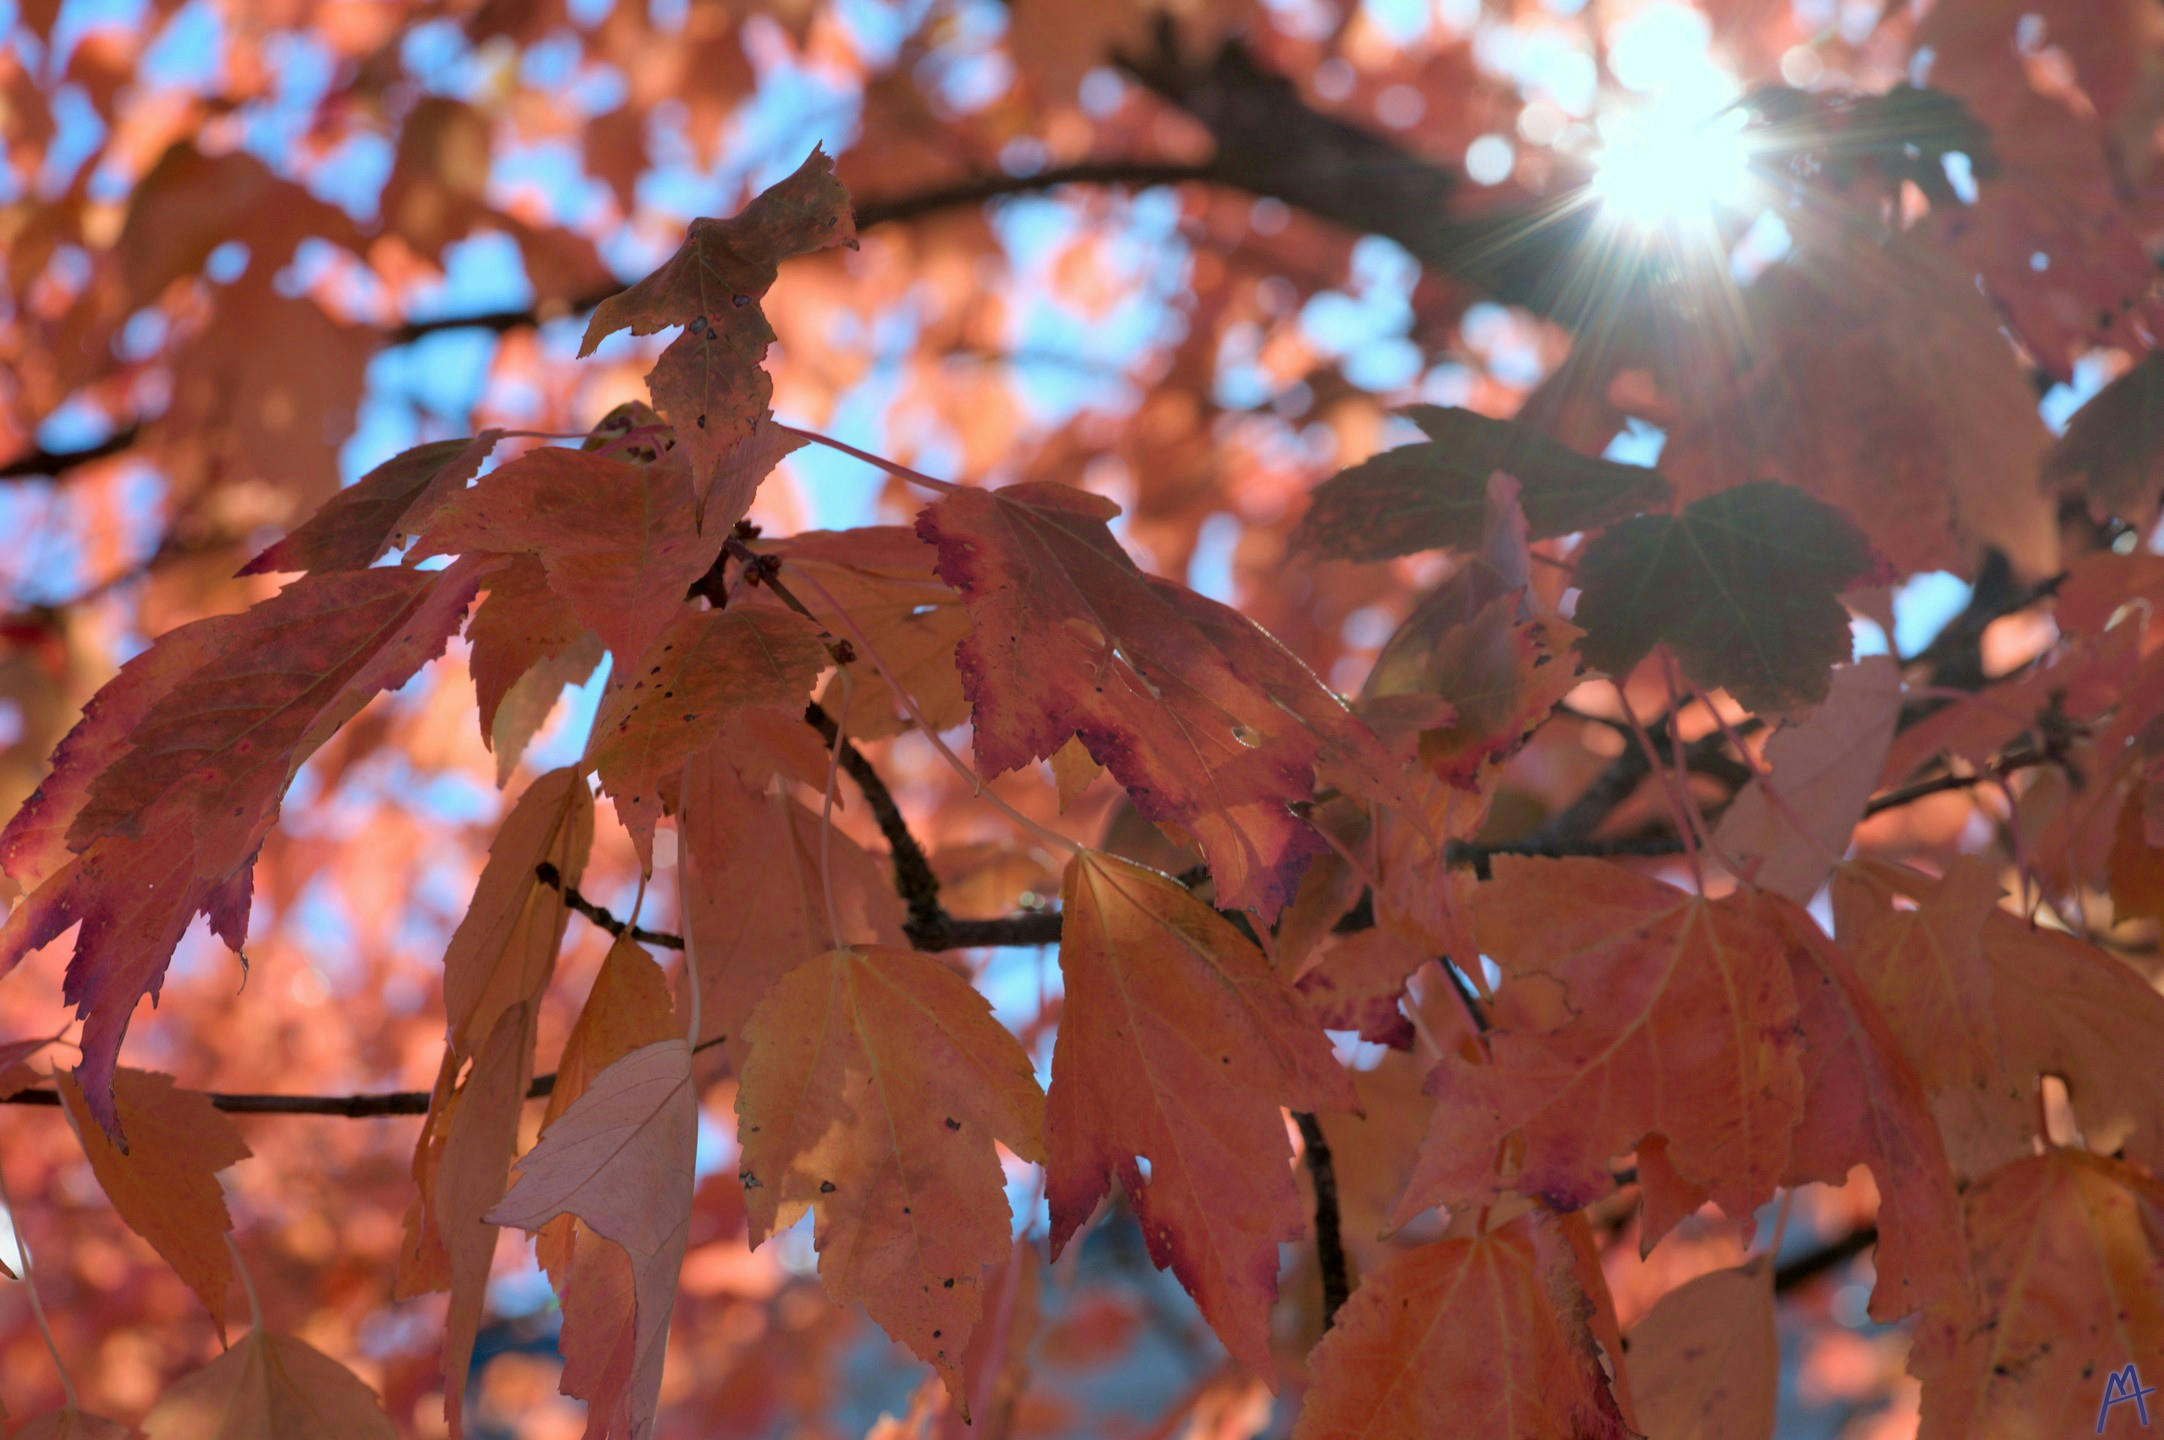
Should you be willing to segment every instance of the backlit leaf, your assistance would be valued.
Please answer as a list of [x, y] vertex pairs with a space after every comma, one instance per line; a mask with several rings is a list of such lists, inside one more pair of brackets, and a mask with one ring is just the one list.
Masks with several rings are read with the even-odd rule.
[[1681, 1178], [1705, 1187], [1728, 1214], [1743, 1221], [1768, 1197], [1786, 1166], [1804, 1095], [1797, 1031], [1797, 1004], [1784, 945], [1739, 899], [1709, 901], [1603, 861], [1505, 859], [1476, 894], [1479, 945], [1505, 976], [1489, 1013], [1488, 1060], [1475, 1064], [1456, 1054], [1442, 1056], [1428, 1083], [1437, 1105], [1419, 1165], [1396, 1216], [1401, 1224], [1427, 1205], [1480, 1206], [1511, 1190], [1543, 1197], [1558, 1209], [1575, 1209], [1612, 1188], [1608, 1158], [1659, 1134]]
[[1870, 543], [1847, 517], [1797, 489], [1770, 482], [1739, 486], [1696, 501], [1677, 516], [1641, 516], [1615, 525], [1588, 545], [1578, 563], [1580, 650], [1589, 664], [1623, 678], [1660, 643], [1668, 643], [1697, 684], [1726, 689], [1753, 711], [1784, 713], [1818, 704], [1828, 694], [1831, 667], [1851, 653], [1849, 618], [1835, 594], [1874, 572]]
[[1372, 561], [1434, 549], [1474, 550], [1482, 542], [1489, 476], [1500, 470], [1517, 480], [1530, 538], [1545, 539], [1591, 529], [1666, 504], [1670, 486], [1656, 471], [1580, 455], [1533, 429], [1461, 409], [1420, 405], [1405, 411], [1430, 438], [1382, 452], [1319, 485], [1293, 540], [1327, 558]]
[[367, 1385], [337, 1361], [292, 1336], [255, 1330], [221, 1355], [169, 1386], [140, 1423], [145, 1440], [287, 1440], [304, 1435], [313, 1440], [397, 1440], [398, 1432]]
[[575, 1214], [601, 1236], [621, 1246], [631, 1260], [634, 1277], [635, 1334], [629, 1409], [634, 1440], [646, 1440], [653, 1428], [679, 1271], [686, 1249], [699, 1109], [691, 1080], [689, 1047], [678, 1037], [636, 1049], [604, 1070], [519, 1161], [517, 1179], [486, 1219], [536, 1232], [559, 1215]]
[[331, 498], [303, 524], [249, 562], [240, 574], [365, 569], [419, 529], [438, 508], [472, 479], [502, 436], [489, 430], [474, 438], [431, 442], [400, 453]]
[[1088, 1219], [1117, 1174], [1157, 1266], [1172, 1268], [1234, 1357], [1269, 1378], [1268, 1313], [1276, 1294], [1279, 1243], [1298, 1239], [1307, 1228], [1290, 1170], [1292, 1156], [1279, 1107], [1355, 1109], [1358, 1101], [1320, 1029], [1256, 948], [1231, 924], [1164, 875], [1107, 855], [1084, 851], [1070, 862], [1061, 890], [1065, 924], [1060, 955], [1066, 998], [1054, 1053], [1046, 1122], [1047, 1184], [1055, 1258]]
[[652, 834], [662, 812], [661, 783], [681, 769], [684, 760], [706, 746], [731, 712], [752, 706], [799, 710], [830, 658], [812, 623], [792, 613], [735, 607], [717, 611], [683, 610], [636, 666], [622, 665], [613, 673], [596, 722], [588, 755], [644, 861], [650, 865]]
[[208, 1096], [177, 1088], [169, 1075], [123, 1068], [113, 1076], [114, 1101], [120, 1116], [135, 1130], [135, 1143], [126, 1152], [118, 1149], [89, 1113], [83, 1090], [72, 1075], [56, 1077], [70, 1120], [93, 1172], [124, 1222], [169, 1262], [206, 1306], [221, 1337], [225, 1332], [227, 1292], [234, 1272], [226, 1238], [233, 1227], [217, 1172], [250, 1157], [251, 1152], [230, 1119], [216, 1109]]
[[1713, 1271], [1670, 1291], [1630, 1330], [1628, 1363], [1637, 1422], [1647, 1435], [1667, 1440], [1772, 1440], [1780, 1379], [1780, 1350], [1775, 1332], [1775, 1301], [1767, 1261], [1762, 1257], [1739, 1268]]
[[993, 1141], [1000, 1140], [1025, 1160], [1043, 1160], [1043, 1101], [1025, 1052], [966, 981], [931, 957], [898, 949], [840, 949], [802, 963], [770, 987], [746, 1026], [748, 1050], [737, 1101], [743, 1180], [754, 1245], [812, 1210], [822, 1279], [836, 1301], [862, 1300], [873, 1319], [938, 1371], [965, 1412], [961, 1361], [983, 1305], [982, 1274], [1008, 1254], [1012, 1223]]
[[415, 559], [448, 552], [534, 555], [541, 561], [551, 586], [585, 627], [595, 631], [623, 667], [638, 659], [685, 606], [687, 589], [705, 574], [722, 547], [722, 534], [699, 535], [692, 526], [690, 473], [679, 459], [668, 455], [652, 463], [633, 463], [594, 451], [545, 446], [512, 460], [449, 499], [437, 512], [414, 547]]
[[[470, 561], [435, 573], [382, 569], [306, 578], [244, 613], [196, 622], [137, 657], [147, 681], [115, 680], [124, 702], [108, 713], [91, 706], [78, 728], [83, 744], [63, 746], [56, 759], [68, 768], [52, 777], [57, 811], [73, 810], [66, 840], [75, 857], [49, 873], [0, 928], [0, 974], [80, 921], [64, 994], [83, 1018], [81, 1078], [89, 1113], [117, 1138], [110, 1079], [130, 1015], [143, 995], [157, 995], [169, 957], [195, 914], [208, 914], [214, 933], [237, 950], [245, 939], [252, 864], [292, 777], [310, 753], [379, 691], [397, 687], [443, 648], [468, 606], [484, 569]], [[169, 642], [180, 665], [154, 659]], [[0, 844], [19, 838], [12, 825]]]
[[1923, 1383], [1922, 1440], [2025, 1440], [2029, 1437], [2094, 1434], [2101, 1419], [2108, 1435], [2139, 1435], [2143, 1428], [2131, 1403], [2100, 1411], [2109, 1377], [2132, 1364], [2143, 1374], [2164, 1363], [2164, 1185], [2126, 1163], [2074, 1151], [2056, 1149], [2016, 1161], [1980, 1180], [1965, 1196], [1967, 1241], [1976, 1257], [1981, 1312], [1923, 1325], [1910, 1364]]
[[1293, 1433], [1295, 1440], [1413, 1440], [1434, 1435], [1444, 1416], [1452, 1433], [1530, 1440], [1628, 1440], [1631, 1435], [1610, 1392], [1587, 1321], [1591, 1306], [1573, 1280], [1567, 1245], [1549, 1220], [1528, 1214], [1485, 1234], [1443, 1240], [1404, 1252], [1358, 1288], [1312, 1356], [1315, 1380]]
[[1903, 692], [1899, 670], [1889, 657], [1876, 656], [1834, 670], [1829, 696], [1798, 724], [1783, 727], [1766, 746], [1765, 761], [1771, 779], [1753, 778], [1723, 814], [1714, 836], [1718, 848], [1742, 865], [1755, 886], [1807, 904], [1841, 857], [1876, 785], [1899, 718]]
[[1928, 1101], [1886, 1018], [1879, 1012], [1849, 956], [1826, 937], [1812, 918], [1792, 902], [1765, 893], [1756, 897], [1759, 915], [1787, 946], [1803, 1035], [1804, 1111], [1792, 1140], [1792, 1153], [1784, 1184], [1843, 1184], [1856, 1164], [1869, 1166], [1881, 1195], [1870, 1314], [1885, 1323], [1935, 1302], [1960, 1299], [1968, 1281], [1967, 1261], [1959, 1239], [1959, 1191]]
[[1184, 825], [1201, 841], [1225, 903], [1273, 916], [1289, 897], [1298, 868], [1322, 843], [1288, 807], [1311, 799], [1317, 767], [1332, 762], [1385, 765], [1367, 729], [1287, 651], [1237, 612], [1141, 572], [1105, 526], [1118, 507], [1086, 491], [1030, 482], [996, 491], [968, 490], [949, 495], [921, 512], [917, 531], [939, 548], [938, 574], [963, 595], [975, 626], [955, 655], [973, 709], [975, 754], [994, 775], [1051, 756], [1074, 736], [1122, 783], [1145, 818]]

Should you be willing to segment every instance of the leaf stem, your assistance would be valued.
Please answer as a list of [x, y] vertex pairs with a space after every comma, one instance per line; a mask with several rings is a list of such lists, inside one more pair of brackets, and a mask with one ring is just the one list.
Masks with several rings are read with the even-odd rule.
[[24, 1286], [33, 1319], [53, 1361], [62, 1385], [66, 1412], [79, 1410], [79, 1397], [71, 1375], [64, 1362], [37, 1290], [30, 1247], [22, 1226], [19, 1214], [5, 1185], [4, 1174], [0, 1174], [0, 1208], [5, 1208], [22, 1267], [21, 1282]]
[[[1644, 754], [1651, 773], [1659, 781], [1668, 799], [1695, 886], [1703, 891], [1703, 872], [1693, 831], [1691, 814], [1679, 794], [1676, 780], [1662, 763], [1650, 735], [1631, 707], [1621, 681], [1612, 679], [1611, 684], [1634, 737]], [[1673, 729], [1674, 719], [1671, 715], [1670, 724]]]
[[807, 441], [817, 443], [872, 465], [909, 483], [918, 485], [942, 494], [958, 493], [968, 488], [948, 481], [940, 480], [880, 456], [819, 433], [777, 422], [777, 428]]
[[252, 1330], [260, 1336], [264, 1331], [264, 1319], [258, 1292], [247, 1264], [240, 1251], [232, 1231], [226, 1230], [223, 1235], [225, 1244], [231, 1256], [248, 1305]]

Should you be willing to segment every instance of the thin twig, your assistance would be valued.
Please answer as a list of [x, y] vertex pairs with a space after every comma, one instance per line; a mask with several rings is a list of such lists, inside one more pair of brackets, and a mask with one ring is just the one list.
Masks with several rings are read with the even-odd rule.
[[536, 876], [542, 883], [560, 892], [567, 906], [616, 938], [630, 938], [638, 942], [681, 951], [685, 943], [681, 935], [651, 930], [619, 920], [612, 912], [588, 899], [575, 887], [565, 883], [558, 868], [551, 862], [544, 861], [536, 866]]

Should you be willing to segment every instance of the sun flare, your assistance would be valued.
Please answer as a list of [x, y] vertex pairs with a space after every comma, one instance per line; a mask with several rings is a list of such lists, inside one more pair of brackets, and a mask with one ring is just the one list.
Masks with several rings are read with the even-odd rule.
[[1591, 192], [1603, 215], [1621, 229], [1637, 232], [1708, 225], [1721, 210], [1738, 207], [1748, 198], [1751, 152], [1746, 132], [1747, 115], [1735, 108], [1710, 117], [1659, 105], [1646, 110], [1617, 113], [1601, 122], [1603, 143], [1595, 155]]

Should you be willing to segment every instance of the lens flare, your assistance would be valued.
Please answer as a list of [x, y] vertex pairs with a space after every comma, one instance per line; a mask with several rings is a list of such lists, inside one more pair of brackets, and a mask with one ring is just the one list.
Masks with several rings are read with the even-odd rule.
[[1660, 229], [1710, 226], [1720, 210], [1741, 206], [1749, 196], [1752, 153], [1745, 130], [1749, 117], [1734, 108], [1709, 119], [1663, 107], [1620, 113], [1602, 122], [1603, 144], [1595, 155], [1591, 191], [1604, 219], [1625, 230], [1643, 233]]

